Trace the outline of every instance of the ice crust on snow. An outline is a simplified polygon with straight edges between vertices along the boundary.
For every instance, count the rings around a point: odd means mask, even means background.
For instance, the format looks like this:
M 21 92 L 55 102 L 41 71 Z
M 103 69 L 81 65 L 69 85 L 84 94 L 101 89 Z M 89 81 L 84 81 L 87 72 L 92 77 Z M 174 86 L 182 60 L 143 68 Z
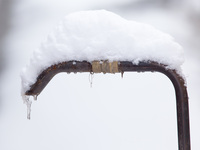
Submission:
M 150 60 L 167 65 L 171 69 L 175 69 L 180 72 L 182 63 L 184 62 L 184 57 L 182 47 L 169 35 L 160 31 L 149 25 L 127 20 L 111 12 L 104 10 L 96 10 L 92 11 L 84 11 L 73 13 L 65 17 L 63 21 L 59 23 L 57 27 L 52 31 L 44 42 L 42 42 L 40 47 L 35 50 L 29 64 L 21 71 L 22 87 L 22 95 L 29 89 L 32 84 L 34 84 L 38 75 L 49 66 L 65 61 L 69 61 L 74 60 L 81 61 L 85 60 L 91 62 L 94 60 L 125 61 L 130 61 L 136 64 L 140 61 L 146 61 Z

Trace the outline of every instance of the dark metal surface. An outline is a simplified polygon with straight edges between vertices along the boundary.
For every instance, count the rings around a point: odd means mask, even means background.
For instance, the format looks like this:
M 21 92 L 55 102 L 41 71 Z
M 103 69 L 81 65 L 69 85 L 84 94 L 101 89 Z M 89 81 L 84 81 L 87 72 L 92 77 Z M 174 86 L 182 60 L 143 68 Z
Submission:
M 164 74 L 170 79 L 174 86 L 176 95 L 177 114 L 178 134 L 178 138 L 179 150 L 190 150 L 190 137 L 189 116 L 188 99 L 187 90 L 184 79 L 174 70 L 168 69 L 167 70 L 165 65 L 159 64 L 155 62 L 141 62 L 135 66 L 132 62 L 122 61 L 118 63 L 118 68 L 119 72 L 144 72 L 149 71 L 154 72 L 154 71 L 163 73 Z M 27 95 L 39 95 L 40 93 L 45 87 L 48 83 L 57 73 L 64 72 L 93 72 L 91 63 L 85 61 L 79 62 L 81 61 L 68 61 L 70 62 L 65 62 L 55 65 L 52 66 L 43 71 L 38 77 L 36 83 L 31 86 L 30 90 L 25 93 Z

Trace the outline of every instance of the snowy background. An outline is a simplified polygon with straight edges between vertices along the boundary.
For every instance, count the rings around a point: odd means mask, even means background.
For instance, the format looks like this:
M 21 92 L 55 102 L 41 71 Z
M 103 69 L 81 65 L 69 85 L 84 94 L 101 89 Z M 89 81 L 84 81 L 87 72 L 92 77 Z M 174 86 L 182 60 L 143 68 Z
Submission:
M 183 66 L 183 71 L 187 79 L 190 109 L 191 143 L 192 150 L 199 150 L 200 146 L 199 142 L 200 136 L 200 96 L 199 92 L 200 86 L 200 69 L 199 65 L 200 57 L 200 4 L 199 0 L 103 0 L 99 1 L 85 0 L 28 0 L 0 0 L 0 112 L 0 149 L 5 150 L 46 149 L 53 150 L 58 149 L 87 150 L 134 149 L 141 150 L 148 149 L 161 150 L 178 149 L 177 138 L 176 115 L 175 93 L 172 85 L 168 78 L 159 73 L 125 73 L 122 80 L 120 74 L 111 75 L 95 74 L 93 81 L 93 87 L 90 89 L 89 77 L 89 73 L 75 74 L 69 74 L 63 73 L 56 76 L 38 97 L 38 101 L 32 103 L 32 113 L 30 121 L 26 119 L 26 107 L 23 103 L 20 94 L 21 87 L 20 72 L 23 67 L 28 63 L 33 50 L 39 46 L 41 42 L 57 23 L 66 15 L 72 12 L 83 10 L 105 9 L 116 13 L 124 18 L 150 24 L 161 30 L 170 34 L 184 47 L 186 60 Z

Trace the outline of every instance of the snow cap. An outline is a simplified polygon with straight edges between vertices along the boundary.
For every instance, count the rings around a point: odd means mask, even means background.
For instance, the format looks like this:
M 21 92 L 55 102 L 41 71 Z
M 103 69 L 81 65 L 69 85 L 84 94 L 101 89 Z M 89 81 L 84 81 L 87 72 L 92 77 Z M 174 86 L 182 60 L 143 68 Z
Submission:
M 96 10 L 92 11 L 84 11 L 73 13 L 65 17 L 63 21 L 59 23 L 57 27 L 52 31 L 44 42 L 42 42 L 40 47 L 35 50 L 29 64 L 21 71 L 22 87 L 22 93 L 30 89 L 30 86 L 35 83 L 38 75 L 44 70 L 50 66 L 65 61 L 75 60 L 80 61 L 84 60 L 90 62 L 94 60 L 124 61 L 130 61 L 136 64 L 140 61 L 153 61 L 167 65 L 171 69 L 175 69 L 180 72 L 181 66 L 184 61 L 183 51 L 180 45 L 174 41 L 173 37 L 156 29 L 149 25 L 127 20 L 111 12 L 104 10 Z

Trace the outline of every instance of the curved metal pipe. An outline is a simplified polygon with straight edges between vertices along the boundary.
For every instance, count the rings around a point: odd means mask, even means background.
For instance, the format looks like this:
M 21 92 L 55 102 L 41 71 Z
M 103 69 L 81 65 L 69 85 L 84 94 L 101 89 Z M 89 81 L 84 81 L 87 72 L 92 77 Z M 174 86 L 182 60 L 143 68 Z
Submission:
M 118 68 L 119 72 L 144 72 L 148 71 L 155 72 L 160 72 L 166 75 L 171 81 L 172 82 L 175 89 L 176 96 L 177 114 L 178 134 L 178 138 L 179 150 L 190 150 L 190 135 L 189 118 L 188 97 L 184 79 L 178 74 L 175 70 L 167 69 L 165 65 L 154 62 L 148 61 L 150 62 L 140 62 L 139 64 L 135 65 L 131 62 L 126 61 L 122 61 L 118 63 Z M 42 72 L 38 77 L 36 83 L 31 86 L 30 90 L 26 91 L 25 95 L 39 95 L 40 93 L 45 87 L 48 83 L 57 73 L 64 72 L 93 72 L 92 68 L 92 64 L 86 61 L 67 61 L 69 62 L 65 62 L 54 65 L 51 66 Z

